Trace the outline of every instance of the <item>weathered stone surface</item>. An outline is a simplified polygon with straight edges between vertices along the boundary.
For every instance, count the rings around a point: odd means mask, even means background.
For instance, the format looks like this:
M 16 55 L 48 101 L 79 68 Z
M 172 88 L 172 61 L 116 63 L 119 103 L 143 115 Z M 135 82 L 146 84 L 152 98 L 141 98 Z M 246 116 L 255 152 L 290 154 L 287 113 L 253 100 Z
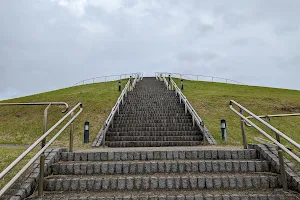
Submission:
M 150 177 L 150 187 L 151 189 L 155 189 L 158 188 L 158 178 L 156 177 Z

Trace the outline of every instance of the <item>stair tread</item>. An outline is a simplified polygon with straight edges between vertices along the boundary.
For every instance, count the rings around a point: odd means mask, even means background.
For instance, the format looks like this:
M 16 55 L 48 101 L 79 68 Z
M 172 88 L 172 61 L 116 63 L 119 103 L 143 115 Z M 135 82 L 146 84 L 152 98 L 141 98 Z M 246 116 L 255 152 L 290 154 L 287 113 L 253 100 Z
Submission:
M 221 174 L 222 173 L 211 173 L 207 172 L 199 173 L 200 172 L 195 173 L 191 172 L 175 173 L 169 172 L 171 173 L 163 173 L 141 174 L 94 174 L 88 175 L 90 174 L 78 175 L 52 175 L 45 178 L 45 180 L 58 179 L 75 179 L 86 180 L 95 179 L 99 180 L 99 178 L 106 179 L 113 179 L 128 178 L 147 177 L 152 178 L 150 177 L 164 178 L 173 177 L 171 178 L 186 177 L 198 177 L 205 178 L 226 177 L 252 177 L 250 178 L 257 177 L 279 177 L 279 175 L 275 173 L 269 172 L 258 172 L 236 173 L 230 173 L 226 172 Z
M 188 197 L 193 196 L 213 196 L 217 197 L 225 195 L 228 196 L 253 196 L 270 195 L 271 197 L 282 196 L 299 196 L 299 194 L 294 194 L 293 192 L 289 193 L 284 193 L 279 189 L 268 188 L 270 189 L 252 189 L 250 188 L 246 190 L 233 189 L 213 190 L 203 189 L 183 190 L 185 189 L 178 190 L 172 189 L 174 190 L 151 190 L 140 192 L 142 191 L 111 191 L 95 192 L 89 191 L 73 192 L 69 191 L 57 192 L 47 192 L 49 191 L 44 192 L 45 196 L 44 195 L 43 199 L 72 199 L 81 198 L 96 197 L 100 198 L 101 197 L 105 198 L 112 197 L 156 197 L 171 196 L 169 197 L 178 196 L 183 196 L 183 195 Z M 33 195 L 35 196 L 27 199 L 38 199 L 37 194 Z

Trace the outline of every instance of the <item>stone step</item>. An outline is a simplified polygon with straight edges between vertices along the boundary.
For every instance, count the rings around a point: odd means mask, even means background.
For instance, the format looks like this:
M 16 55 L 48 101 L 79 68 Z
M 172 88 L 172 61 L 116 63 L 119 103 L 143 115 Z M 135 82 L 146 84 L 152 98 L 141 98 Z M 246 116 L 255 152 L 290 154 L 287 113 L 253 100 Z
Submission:
M 144 191 L 158 189 L 162 190 L 179 189 L 235 189 L 258 188 L 279 188 L 279 179 L 277 174 L 262 175 L 246 173 L 248 174 L 245 174 L 211 175 L 193 174 L 180 175 L 176 174 L 154 174 L 149 176 L 145 175 L 139 176 L 124 176 L 120 175 L 116 176 L 74 176 L 76 175 L 68 176 L 56 176 L 45 178 L 45 185 L 44 189 L 47 191 L 124 191 L 122 190 L 131 191 L 137 190 Z
M 69 199 L 76 200 L 74 199 L 86 200 L 88 199 L 101 200 L 162 200 L 223 200 L 282 200 L 286 199 L 291 200 L 298 200 L 299 195 L 297 195 L 290 193 L 284 193 L 280 190 L 276 189 L 254 189 L 240 190 L 236 189 L 218 190 L 201 190 L 197 189 L 191 190 L 186 190 L 183 189 L 179 190 L 170 190 L 166 191 L 158 190 L 139 191 L 135 191 L 107 192 L 98 192 L 82 191 L 78 193 L 70 191 L 64 191 L 63 193 L 45 192 L 45 196 L 41 198 L 35 197 L 27 198 L 33 200 L 54 200 Z
M 157 108 L 161 110 L 157 111 L 158 110 L 152 110 L 156 108 L 149 107 L 148 110 L 144 111 L 134 110 L 135 111 L 130 110 L 132 111 L 128 111 L 120 110 L 120 111 L 118 115 L 154 115 L 152 114 L 159 115 L 173 115 L 182 114 L 184 113 L 184 109 L 176 110 L 170 110 L 161 108 Z
M 208 160 L 219 160 L 217 159 L 226 160 L 231 159 L 235 160 L 239 160 L 258 159 L 256 149 L 225 150 L 188 150 L 184 149 L 180 150 L 160 150 L 159 148 L 155 148 L 155 150 L 146 150 L 136 149 L 135 151 L 124 149 L 121 150 L 119 149 L 113 151 L 109 151 L 87 152 L 61 152 L 61 160 L 64 161 L 117 161 L 147 160 L 199 160 L 203 159 Z
M 142 120 L 140 121 L 145 120 L 175 120 L 173 119 L 177 120 L 177 119 L 181 120 L 186 119 L 190 119 L 191 121 L 192 117 L 193 116 L 188 115 L 182 116 L 137 116 L 139 117 L 135 116 L 121 116 L 117 115 L 115 118 L 115 120 Z
M 163 123 L 159 122 L 155 123 L 142 123 L 144 122 L 137 123 L 139 122 L 135 123 L 121 123 L 117 122 L 115 123 L 114 121 L 113 126 L 116 127 L 180 127 L 178 128 L 185 126 L 193 126 L 192 121 L 188 122 L 180 123 Z
M 134 123 L 132 124 L 139 123 L 146 123 L 144 124 L 149 123 L 190 123 L 191 121 L 191 119 L 167 119 L 163 120 L 159 119 L 147 119 L 143 120 L 114 120 L 114 123 L 123 124 Z
M 109 130 L 115 132 L 124 132 L 129 131 L 127 132 L 138 131 L 191 131 L 198 130 L 196 126 L 195 127 L 189 126 L 182 126 L 180 127 L 172 126 L 170 127 L 110 127 Z
M 120 141 L 124 142 L 129 141 L 201 141 L 203 140 L 202 136 L 199 135 L 195 136 L 141 136 L 137 137 L 127 136 L 117 136 L 107 135 L 106 138 L 107 141 Z
M 198 146 L 203 144 L 203 142 L 199 141 L 123 141 L 106 141 L 105 144 L 106 146 L 111 147 L 157 147 L 174 146 Z
M 159 136 L 196 136 L 201 134 L 200 131 L 158 131 L 154 132 L 150 131 L 144 132 L 146 131 L 136 132 L 112 132 L 108 131 L 107 134 L 107 136 L 130 136 L 134 137 L 139 136 L 154 136 L 152 137 Z
M 168 112 L 170 113 L 166 112 L 146 112 L 142 113 L 121 113 L 116 116 L 125 117 L 134 117 L 136 115 L 141 115 L 146 117 L 150 117 L 154 115 L 156 116 L 160 116 L 165 117 L 163 116 L 175 117 L 179 117 L 190 116 L 190 114 L 182 112 L 177 112 L 179 113 L 173 112 Z
M 196 172 L 205 173 L 230 173 L 263 172 L 268 172 L 270 168 L 267 161 L 253 160 L 244 161 L 220 160 L 182 160 L 178 161 L 174 160 L 157 161 L 152 161 L 101 161 L 95 162 L 89 161 L 56 163 L 52 165 L 53 174 L 56 175 L 58 174 L 63 175 L 75 175 L 108 174 L 112 175 L 119 174 L 139 174 L 162 173 L 187 173 L 191 172 L 196 173 Z

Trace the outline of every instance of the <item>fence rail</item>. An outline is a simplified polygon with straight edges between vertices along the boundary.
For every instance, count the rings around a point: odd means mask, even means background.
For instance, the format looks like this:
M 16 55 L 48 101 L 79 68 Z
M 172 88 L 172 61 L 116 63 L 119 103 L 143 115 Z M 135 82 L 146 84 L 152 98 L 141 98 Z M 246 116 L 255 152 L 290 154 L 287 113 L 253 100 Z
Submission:
M 14 161 L 5 169 L 0 173 L 0 180 L 5 177 L 7 173 L 11 171 L 15 166 L 39 144 L 41 143 L 42 148 L 39 152 L 35 154 L 25 166 L 0 190 L 0 197 L 19 179 L 22 175 L 35 161 L 40 156 L 40 174 L 39 183 L 38 196 L 42 196 L 43 192 L 44 172 L 44 167 L 45 157 L 44 153 L 47 148 L 53 143 L 68 126 L 70 126 L 70 134 L 69 147 L 69 151 L 72 151 L 73 147 L 73 136 L 74 126 L 73 122 L 83 110 L 81 102 L 76 105 L 63 117 L 54 125 L 39 138 L 27 149 Z M 45 139 L 51 132 L 67 119 L 70 115 L 71 119 L 54 135 L 48 143 L 45 143 Z M 60 103 L 63 105 L 68 105 L 63 102 L 48 102 L 47 101 L 48 105 L 44 112 L 45 113 L 52 104 L 61 105 Z M 31 103 L 22 103 L 19 105 L 31 105 Z M 47 105 L 42 103 L 32 104 L 35 105 Z M 74 116 L 74 112 L 79 108 L 79 109 Z M 15 106 L 16 104 L 10 104 Z
M 218 77 L 202 75 L 188 74 L 175 73 L 163 72 L 155 72 L 155 75 L 156 77 L 160 75 L 158 74 L 161 74 L 165 76 L 169 76 L 170 75 L 172 77 L 182 79 L 197 81 L 205 81 L 218 82 L 227 83 L 236 84 L 240 84 L 245 85 L 244 83 L 237 81 L 231 79 Z
M 283 158 L 283 151 L 289 155 L 293 158 L 298 162 L 300 162 L 300 158 L 296 155 L 290 150 L 283 145 L 281 143 L 281 138 L 285 139 L 288 142 L 293 145 L 299 150 L 300 148 L 300 144 L 299 144 L 271 125 L 262 119 L 261 118 L 261 117 L 256 115 L 238 103 L 233 100 L 231 100 L 229 105 L 231 110 L 240 117 L 241 123 L 241 129 L 243 140 L 243 144 L 245 149 L 247 149 L 247 143 L 246 136 L 244 128 L 244 122 L 246 122 L 256 129 L 258 131 L 272 142 L 278 147 L 278 153 L 280 169 L 281 178 L 281 182 L 285 191 L 287 191 L 287 180 Z M 274 133 L 275 133 L 276 139 L 276 140 L 265 131 L 258 126 L 247 117 L 243 115 L 243 112 L 245 112 L 253 118 L 262 124 Z M 239 111 L 234 108 L 234 106 L 238 107 Z
M 260 118 L 267 120 L 267 119 L 270 120 L 270 118 L 286 117 L 299 116 L 300 116 L 300 113 L 292 113 L 290 114 L 279 114 L 265 115 L 257 116 Z M 245 121 L 245 123 L 248 127 L 252 127 L 250 124 Z M 248 116 L 247 119 L 251 119 L 254 117 L 252 116 Z
M 113 81 L 129 78 L 135 76 L 139 74 L 142 74 L 140 73 L 131 73 L 129 74 L 112 75 L 97 77 L 95 77 L 91 78 L 80 81 L 73 85 L 73 86 L 77 86 L 81 85 L 97 83 L 98 82 L 102 82 Z

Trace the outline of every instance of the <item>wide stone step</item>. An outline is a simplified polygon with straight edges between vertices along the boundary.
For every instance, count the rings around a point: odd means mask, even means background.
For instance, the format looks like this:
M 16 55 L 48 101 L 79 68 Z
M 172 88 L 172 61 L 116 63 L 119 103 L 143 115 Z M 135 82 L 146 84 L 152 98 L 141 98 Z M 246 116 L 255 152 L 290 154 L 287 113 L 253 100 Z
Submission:
M 77 175 L 108 174 L 112 175 L 121 174 L 141 174 L 164 173 L 198 173 L 228 173 L 267 172 L 270 170 L 267 161 L 253 160 L 244 161 L 220 160 L 201 160 L 182 160 L 178 161 L 174 160 L 168 160 L 162 161 L 155 160 L 151 161 L 101 161 L 95 162 L 91 161 L 73 162 L 67 162 L 57 163 L 53 164 L 52 169 L 54 175 L 60 174 L 61 175 Z
M 45 192 L 45 196 L 41 198 L 35 197 L 27 198 L 33 200 L 43 200 L 41 199 L 50 200 L 55 200 L 68 199 L 73 200 L 77 199 L 84 200 L 90 199 L 99 200 L 160 200 L 223 200 L 285 200 L 298 200 L 297 196 L 293 194 L 285 193 L 277 189 L 254 189 L 240 190 L 236 189 L 216 190 L 195 189 L 191 190 L 186 190 L 183 189 L 179 190 L 151 190 L 140 192 L 142 191 L 134 191 L 108 192 L 98 192 L 82 191 L 78 193 L 70 191 L 65 191 L 62 193 L 49 192 Z
M 143 124 L 151 123 L 188 123 L 192 122 L 191 119 L 163 119 L 165 120 L 159 119 L 154 119 L 150 120 L 152 119 L 138 120 L 116 120 L 115 118 L 114 123 L 120 124 L 135 123 L 145 123 Z
M 182 123 L 164 123 L 160 122 L 156 123 L 145 123 L 141 122 L 131 123 L 118 123 L 120 122 L 113 123 L 113 126 L 116 127 L 147 127 L 180 127 L 189 126 L 193 126 L 192 121 L 188 122 Z
M 125 149 L 119 150 L 109 151 L 87 152 L 61 152 L 61 160 L 64 161 L 118 161 L 148 160 L 201 160 L 205 159 L 218 160 L 218 159 L 225 160 L 231 159 L 236 160 L 257 159 L 257 153 L 255 149 L 226 150 L 190 150 L 182 149 L 166 150 L 162 150 L 159 148 L 155 148 L 155 150 L 145 150 L 137 149 L 134 151 Z
M 203 144 L 203 142 L 197 141 L 123 141 L 106 141 L 105 144 L 106 146 L 111 147 L 157 147 L 174 146 L 197 146 Z
M 235 189 L 258 188 L 275 188 L 279 187 L 279 180 L 278 175 L 267 175 L 250 174 L 245 174 L 213 175 L 185 174 L 159 174 L 136 176 L 133 175 L 129 176 L 120 175 L 116 176 L 74 176 L 76 175 L 68 176 L 56 176 L 45 178 L 45 185 L 44 189 L 48 191 L 124 191 L 132 191 L 137 190 L 144 191 L 158 189 L 162 190 L 179 189 Z
M 189 115 L 185 116 L 121 116 L 117 115 L 115 118 L 115 120 L 122 120 L 120 121 L 127 120 L 141 120 L 139 121 L 148 120 L 179 120 L 190 119 L 191 121 L 192 117 L 192 116 Z
M 106 137 L 106 141 L 202 141 L 203 139 L 203 137 L 199 135 L 195 136 L 142 136 L 144 135 L 136 137 L 128 136 L 117 136 L 107 135 Z
M 172 110 L 165 109 L 161 108 L 157 108 L 161 110 L 154 110 L 155 108 L 150 107 L 146 110 L 120 110 L 119 115 L 124 115 L 122 114 L 131 115 L 136 115 L 134 114 L 142 115 L 144 114 L 149 115 L 153 114 L 158 115 L 164 115 L 175 114 L 180 113 L 180 114 L 184 113 L 184 109 Z
M 201 133 L 198 131 L 162 131 L 158 131 L 154 132 L 150 131 L 134 132 L 109 132 L 108 130 L 106 138 L 107 137 L 110 136 L 129 136 L 133 137 L 140 136 L 147 136 L 151 137 L 164 136 L 199 136 Z
M 143 131 L 193 131 L 197 130 L 196 125 L 195 127 L 189 126 L 183 126 L 179 127 L 173 126 L 169 126 L 171 127 L 110 127 L 109 130 L 113 132 L 122 132 Z
M 150 112 L 146 113 L 148 112 L 145 112 L 141 113 L 123 113 L 123 114 L 121 113 L 117 115 L 121 117 L 125 116 L 132 117 L 130 116 L 140 115 L 144 115 L 146 117 L 155 115 L 156 116 L 166 116 L 173 117 L 173 116 L 175 117 L 190 116 L 190 114 L 182 112 L 177 112 L 179 113 L 173 112 Z

